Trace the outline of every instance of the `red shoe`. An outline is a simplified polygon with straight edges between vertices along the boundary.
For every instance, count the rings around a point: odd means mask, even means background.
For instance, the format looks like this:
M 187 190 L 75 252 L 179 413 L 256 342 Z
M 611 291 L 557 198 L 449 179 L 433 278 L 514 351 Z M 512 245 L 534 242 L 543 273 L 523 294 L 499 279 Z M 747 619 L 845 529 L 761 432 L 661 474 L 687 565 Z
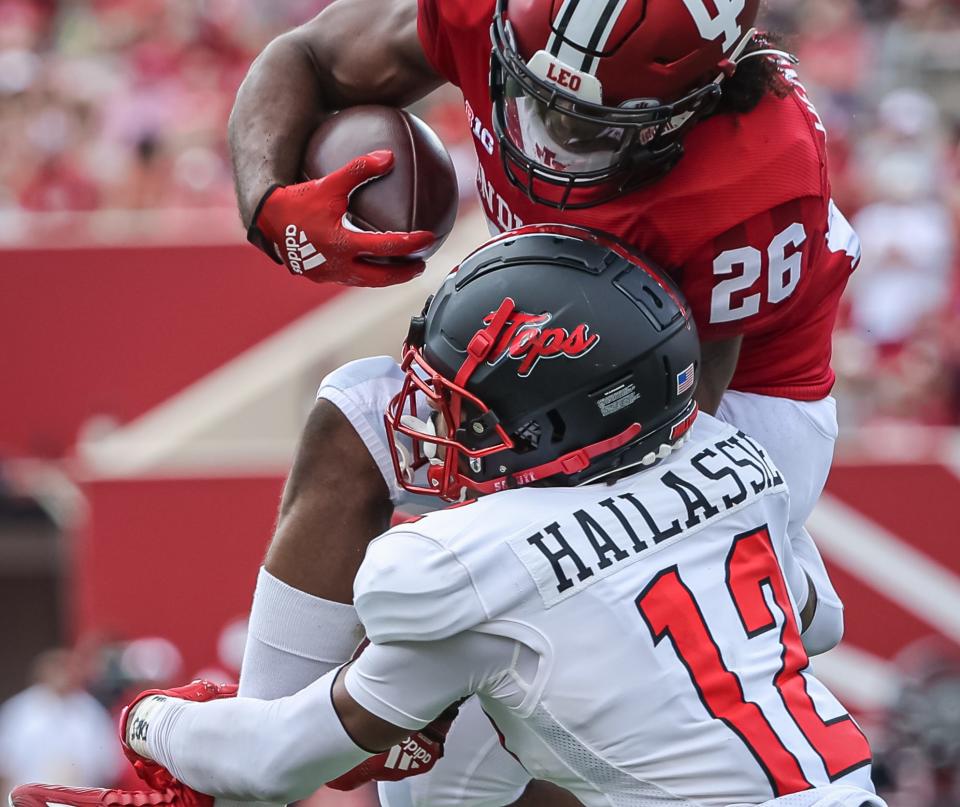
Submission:
M 212 807 L 214 799 L 178 783 L 174 786 L 163 790 L 133 791 L 113 789 L 79 788 L 39 784 L 27 784 L 16 787 L 9 795 L 9 807 Z
M 139 778 L 156 791 L 162 792 L 171 789 L 182 788 L 196 794 L 173 777 L 163 766 L 136 753 L 127 743 L 127 721 L 133 709 L 143 698 L 153 695 L 159 695 L 194 702 L 202 702 L 236 696 L 237 685 L 220 685 L 201 680 L 196 680 L 185 686 L 164 690 L 148 690 L 140 693 L 121 713 L 119 724 L 120 739 L 123 752 L 131 763 Z M 142 804 L 158 804 L 162 802 L 127 802 L 121 801 L 116 804 L 131 804 L 138 807 Z M 120 793 L 130 795 L 142 795 L 132 791 L 91 791 L 89 793 L 100 792 Z M 189 805 L 193 802 L 181 802 L 179 803 Z M 46 787 L 41 784 L 34 787 Z

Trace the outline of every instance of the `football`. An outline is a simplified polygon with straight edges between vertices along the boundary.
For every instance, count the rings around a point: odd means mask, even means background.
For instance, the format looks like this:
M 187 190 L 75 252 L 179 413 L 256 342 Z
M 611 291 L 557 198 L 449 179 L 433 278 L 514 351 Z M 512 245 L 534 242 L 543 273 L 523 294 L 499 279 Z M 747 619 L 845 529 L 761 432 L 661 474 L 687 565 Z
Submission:
M 424 259 L 437 250 L 452 229 L 456 216 L 459 197 L 457 179 L 451 158 L 436 133 L 423 121 L 405 110 L 387 106 L 366 105 L 348 108 L 323 121 L 311 137 L 306 149 L 302 165 L 305 179 L 318 179 L 342 167 L 355 158 L 376 150 L 387 149 L 393 152 L 395 161 L 390 173 L 369 182 L 350 196 L 347 219 L 357 228 L 374 231 L 401 231 L 428 230 L 438 237 L 428 250 L 415 255 Z

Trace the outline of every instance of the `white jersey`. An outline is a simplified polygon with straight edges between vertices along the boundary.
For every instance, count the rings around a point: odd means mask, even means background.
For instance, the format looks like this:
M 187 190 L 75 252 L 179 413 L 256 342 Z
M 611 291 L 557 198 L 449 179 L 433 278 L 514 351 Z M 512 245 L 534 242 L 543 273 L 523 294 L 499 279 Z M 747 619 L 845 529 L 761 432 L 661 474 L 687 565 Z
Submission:
M 806 635 L 813 643 L 808 645 L 809 652 L 822 652 L 836 645 L 842 633 L 842 608 L 819 554 L 804 526 L 820 495 L 830 469 L 837 432 L 836 405 L 832 398 L 811 402 L 729 391 L 722 398 L 717 418 L 742 430 L 763 444 L 786 479 L 791 492 L 791 510 L 788 531 L 794 549 L 819 590 L 821 606 L 817 619 L 833 616 L 830 624 L 815 626 L 818 636 Z M 397 505 L 425 509 L 436 507 L 438 500 L 433 497 L 413 496 L 401 488 L 396 479 L 383 420 L 389 402 L 400 390 L 404 375 L 395 361 L 387 355 L 356 360 L 340 367 L 324 378 L 317 395 L 338 407 L 354 427 L 380 470 L 392 500 Z
M 701 414 L 686 446 L 654 468 L 616 482 L 575 488 L 529 488 L 499 493 L 395 528 L 371 543 L 355 584 L 355 605 L 373 644 L 349 671 L 344 682 L 353 697 L 369 711 L 404 727 L 419 728 L 452 700 L 476 693 L 509 750 L 534 777 L 550 780 L 574 792 L 586 805 L 747 805 L 834 782 L 869 788 L 870 747 L 841 705 L 808 671 L 796 617 L 806 600 L 809 584 L 786 539 L 789 499 L 782 476 L 759 445 L 731 426 Z

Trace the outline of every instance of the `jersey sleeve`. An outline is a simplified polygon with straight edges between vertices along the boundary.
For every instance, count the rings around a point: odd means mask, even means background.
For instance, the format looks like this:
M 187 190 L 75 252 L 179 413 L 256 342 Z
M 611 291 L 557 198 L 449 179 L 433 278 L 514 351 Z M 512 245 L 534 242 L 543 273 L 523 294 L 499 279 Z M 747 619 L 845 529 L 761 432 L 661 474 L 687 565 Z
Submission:
M 483 689 L 485 682 L 500 679 L 512 666 L 517 643 L 507 638 L 469 631 L 436 642 L 397 642 L 381 645 L 369 644 L 347 672 L 344 683 L 351 697 L 368 712 L 401 728 L 416 730 L 435 719 L 446 708 Z
M 317 399 L 325 399 L 335 405 L 347 418 L 362 440 L 375 461 L 385 481 L 392 501 L 396 503 L 401 495 L 388 447 L 384 416 L 389 402 L 400 390 L 404 376 L 397 363 L 390 357 L 381 356 L 362 359 L 350 362 L 327 375 L 322 381 L 317 394 Z
M 818 266 L 818 261 L 824 244 L 828 212 L 824 198 L 817 196 L 806 196 L 788 202 L 754 216 L 711 240 L 685 260 L 677 278 L 691 307 L 701 340 L 709 341 L 769 331 L 774 321 L 794 316 Z
M 388 405 L 401 388 L 405 376 L 395 360 L 384 355 L 352 361 L 331 372 L 322 380 L 316 399 L 324 399 L 336 406 L 350 422 L 374 460 L 386 484 L 391 501 L 398 506 L 414 502 L 423 513 L 438 508 L 442 503 L 435 497 L 413 495 L 399 485 L 391 458 L 384 418 Z M 419 485 L 426 484 L 426 467 L 417 470 L 413 481 Z M 409 451 L 411 447 L 409 438 L 399 437 Z
M 795 605 L 798 612 L 803 609 L 809 594 L 808 584 L 802 568 L 794 554 L 788 528 L 790 521 L 791 499 L 789 489 L 785 484 L 778 489 L 764 496 L 763 503 L 767 528 L 777 548 L 777 554 L 789 594 Z M 775 468 L 772 460 L 767 453 L 766 460 L 770 468 Z M 783 476 L 777 468 L 777 473 Z
M 456 86 L 460 86 L 453 49 L 444 27 L 440 7 L 442 0 L 418 0 L 417 32 L 425 55 L 435 71 Z
M 389 531 L 371 543 L 354 581 L 354 604 L 371 642 L 380 643 L 403 641 L 431 641 L 446 638 L 473 627 L 486 620 L 487 615 L 472 580 L 464 567 L 451 551 L 434 540 L 400 527 Z

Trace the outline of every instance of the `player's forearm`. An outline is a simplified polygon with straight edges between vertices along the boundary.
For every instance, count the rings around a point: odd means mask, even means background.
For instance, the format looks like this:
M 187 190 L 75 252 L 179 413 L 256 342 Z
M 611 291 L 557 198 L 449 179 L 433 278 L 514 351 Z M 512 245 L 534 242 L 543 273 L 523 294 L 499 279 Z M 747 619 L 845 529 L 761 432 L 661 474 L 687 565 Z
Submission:
M 801 633 L 806 631 L 811 625 L 816 614 L 818 598 L 815 584 L 808 574 L 805 573 L 808 587 L 808 594 L 806 603 L 800 613 L 800 621 Z
M 276 38 L 254 62 L 240 88 L 230 117 L 228 134 L 239 210 L 244 226 L 249 226 L 258 204 L 266 190 L 273 184 L 286 185 L 300 181 L 300 167 L 303 150 L 310 135 L 324 114 L 322 80 L 310 53 L 295 32 Z
M 337 671 L 332 671 L 294 696 L 273 701 L 264 701 L 248 698 L 232 698 L 200 703 L 166 699 L 138 706 L 133 718 L 146 720 L 146 747 L 137 747 L 137 751 L 165 766 L 178 780 L 198 791 L 223 798 L 286 803 L 306 797 L 328 781 L 348 771 L 372 754 L 359 748 L 345 732 L 331 700 L 331 685 Z
M 239 206 L 243 223 L 248 226 L 265 191 L 273 184 L 287 185 L 300 181 L 300 167 L 303 150 L 312 131 L 326 113 L 360 104 L 383 104 L 403 106 L 424 96 L 443 82 L 427 61 L 417 34 L 417 0 L 354 0 L 329 4 L 316 18 L 274 40 L 254 62 L 238 93 L 228 129 Z
M 274 577 L 303 592 L 334 602 L 349 604 L 353 602 L 353 581 L 370 541 L 388 528 L 393 508 L 383 477 L 373 458 L 351 423 L 335 406 L 321 399 L 311 413 L 303 432 L 295 460 L 284 490 L 277 530 L 266 557 L 265 567 Z

